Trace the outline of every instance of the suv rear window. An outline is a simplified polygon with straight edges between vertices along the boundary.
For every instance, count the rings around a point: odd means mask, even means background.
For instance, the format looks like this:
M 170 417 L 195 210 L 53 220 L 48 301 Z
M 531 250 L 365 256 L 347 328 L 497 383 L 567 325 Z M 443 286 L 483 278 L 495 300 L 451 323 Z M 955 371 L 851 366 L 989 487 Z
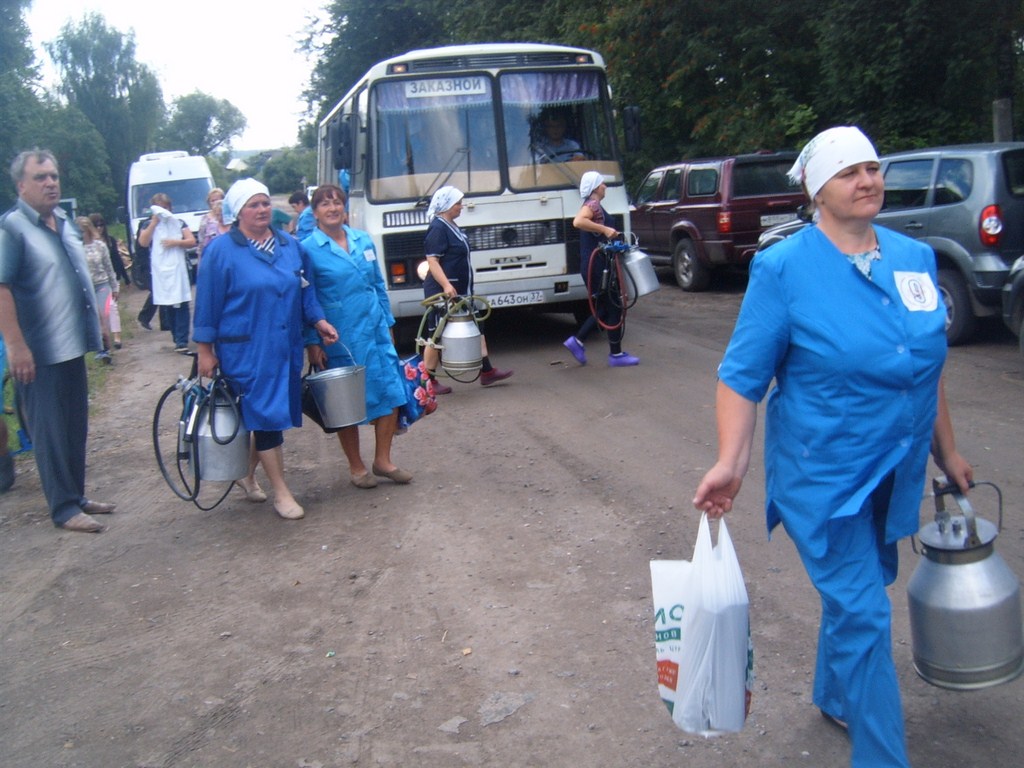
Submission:
M 935 206 L 959 203 L 969 198 L 974 182 L 974 171 L 972 161 L 965 159 L 944 159 L 940 161 L 935 191 L 934 202 Z
M 789 160 L 780 162 L 735 163 L 733 170 L 733 197 L 743 197 L 773 195 L 784 195 L 799 192 L 800 188 L 789 181 L 787 173 L 792 164 Z
M 1016 197 L 1024 197 L 1024 151 L 1012 151 L 1004 154 L 1003 159 L 1006 180 L 1012 195 Z
M 705 168 L 701 169 L 694 169 L 689 172 L 687 183 L 687 194 L 692 197 L 701 196 L 710 196 L 716 193 L 718 186 L 718 170 L 714 168 Z
M 931 181 L 931 175 L 934 162 L 931 158 L 918 160 L 900 161 L 891 163 L 885 175 L 885 189 L 883 210 L 889 211 L 924 206 Z

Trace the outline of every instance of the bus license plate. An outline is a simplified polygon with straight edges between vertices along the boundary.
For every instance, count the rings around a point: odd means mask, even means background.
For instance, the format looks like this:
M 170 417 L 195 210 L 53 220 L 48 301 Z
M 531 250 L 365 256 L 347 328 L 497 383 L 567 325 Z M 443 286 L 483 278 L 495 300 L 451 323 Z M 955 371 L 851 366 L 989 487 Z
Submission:
M 513 293 L 499 294 L 486 297 L 488 302 L 494 308 L 522 306 L 543 303 L 544 297 L 542 290 Z
M 761 227 L 768 227 L 773 226 L 791 221 L 797 218 L 796 213 L 787 213 L 783 214 L 765 215 L 760 217 L 760 223 Z

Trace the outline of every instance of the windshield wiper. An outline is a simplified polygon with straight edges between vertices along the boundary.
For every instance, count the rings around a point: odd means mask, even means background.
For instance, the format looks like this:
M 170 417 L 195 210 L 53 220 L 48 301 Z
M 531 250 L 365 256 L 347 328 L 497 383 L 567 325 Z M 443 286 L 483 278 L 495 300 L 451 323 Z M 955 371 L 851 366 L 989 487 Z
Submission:
M 457 147 L 442 168 L 428 186 L 424 196 L 415 202 L 415 207 L 422 207 L 428 205 L 433 193 L 438 189 L 445 186 L 459 166 L 460 160 L 456 158 L 459 154 L 466 156 L 467 170 L 470 153 L 469 147 Z M 443 181 L 435 187 L 436 184 L 443 174 L 445 174 Z

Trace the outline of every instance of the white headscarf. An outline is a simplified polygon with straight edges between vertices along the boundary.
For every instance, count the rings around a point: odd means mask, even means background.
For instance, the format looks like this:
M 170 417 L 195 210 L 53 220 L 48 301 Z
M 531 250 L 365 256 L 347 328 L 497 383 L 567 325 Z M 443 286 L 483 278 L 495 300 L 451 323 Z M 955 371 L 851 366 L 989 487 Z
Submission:
M 448 210 L 463 198 L 463 193 L 455 187 L 451 186 L 443 186 L 434 193 L 431 199 L 427 212 L 428 220 Z
M 587 200 L 590 196 L 601 184 L 606 183 L 602 174 L 596 171 L 588 171 L 581 176 L 579 190 L 583 200 Z
M 870 140 L 855 126 L 841 126 L 828 129 L 815 136 L 803 149 L 787 175 L 795 183 L 804 183 L 812 199 L 830 179 L 844 169 L 862 162 L 878 162 L 878 155 Z
M 239 212 L 252 197 L 258 194 L 263 194 L 269 196 L 269 190 L 265 185 L 252 178 L 245 178 L 237 181 L 229 188 L 222 203 L 222 217 L 225 225 L 229 225 L 236 220 Z

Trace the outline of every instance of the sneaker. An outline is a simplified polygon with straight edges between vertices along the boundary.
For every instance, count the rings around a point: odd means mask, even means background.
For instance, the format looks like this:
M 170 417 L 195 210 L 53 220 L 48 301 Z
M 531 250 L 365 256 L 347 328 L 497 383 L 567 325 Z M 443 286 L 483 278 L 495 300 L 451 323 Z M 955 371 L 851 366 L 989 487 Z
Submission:
M 587 361 L 584 346 L 575 336 L 570 336 L 563 344 L 573 355 L 580 365 L 586 365 Z
M 188 354 L 189 350 L 188 346 L 176 346 L 174 352 L 181 354 Z
M 503 371 L 493 367 L 490 371 L 481 372 L 480 377 L 480 383 L 484 386 L 488 386 L 494 383 L 508 378 L 514 374 L 512 370 Z
M 112 364 L 113 360 L 108 350 L 104 350 L 95 354 L 95 360 L 100 361 L 108 365 Z
M 608 365 L 611 367 L 622 367 L 635 366 L 639 364 L 640 360 L 636 357 L 624 352 L 616 354 L 610 354 L 608 358 Z
M 141 317 L 137 317 L 137 321 L 141 327 L 148 331 L 152 331 L 152 326 L 150 321 L 144 321 Z

